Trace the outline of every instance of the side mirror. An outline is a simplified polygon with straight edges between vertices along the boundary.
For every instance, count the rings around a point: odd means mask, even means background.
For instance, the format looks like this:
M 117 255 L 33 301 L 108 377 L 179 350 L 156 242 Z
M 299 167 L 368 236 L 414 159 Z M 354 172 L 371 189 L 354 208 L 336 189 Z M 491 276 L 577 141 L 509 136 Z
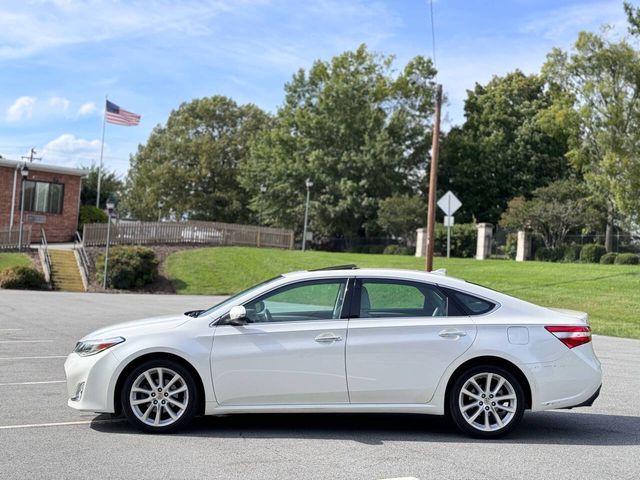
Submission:
M 246 310 L 244 306 L 239 305 L 231 308 L 229 312 L 229 319 L 227 324 L 236 326 L 243 325 L 247 324 L 247 314 Z

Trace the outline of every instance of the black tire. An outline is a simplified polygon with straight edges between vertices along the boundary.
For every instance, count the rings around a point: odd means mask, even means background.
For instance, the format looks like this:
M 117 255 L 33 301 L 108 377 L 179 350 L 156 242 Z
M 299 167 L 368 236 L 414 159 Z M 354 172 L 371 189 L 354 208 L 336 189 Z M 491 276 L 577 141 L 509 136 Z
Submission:
M 132 370 L 125 379 L 121 392 L 121 399 L 122 411 L 130 423 L 141 431 L 153 433 L 170 433 L 186 427 L 193 419 L 197 411 L 197 407 L 200 401 L 198 389 L 194 378 L 190 371 L 181 364 L 169 359 L 154 359 L 143 363 Z M 180 412 L 176 420 L 171 419 L 167 410 L 170 405 L 161 406 L 161 415 L 165 418 L 164 422 L 172 422 L 164 425 L 150 425 L 144 422 L 134 411 L 135 407 L 131 405 L 130 400 L 132 393 L 132 388 L 137 379 L 146 372 L 157 368 L 171 372 L 175 372 L 184 381 L 179 384 L 186 386 L 186 395 L 183 391 L 176 399 L 183 402 L 186 400 L 186 405 Z M 158 395 L 156 402 L 162 402 L 168 393 L 153 391 L 154 397 Z M 141 408 L 146 410 L 151 403 L 144 403 Z M 155 405 L 150 412 L 155 413 L 160 405 Z
M 470 436 L 477 438 L 500 438 L 512 431 L 521 421 L 525 406 L 525 395 L 521 384 L 517 377 L 504 368 L 492 365 L 481 365 L 470 368 L 459 375 L 452 386 L 449 397 L 448 412 L 455 425 L 463 432 Z M 508 392 L 500 394 L 496 393 L 496 398 L 509 397 L 515 395 L 515 405 L 511 404 L 511 400 L 506 400 L 496 406 L 496 402 L 492 402 L 494 397 L 488 398 L 488 393 L 474 390 L 470 392 L 479 396 L 477 405 L 470 406 L 476 399 L 463 394 L 464 405 L 469 407 L 467 416 L 472 417 L 480 410 L 484 410 L 478 414 L 478 418 L 482 417 L 486 421 L 485 414 L 491 423 L 495 423 L 491 430 L 484 430 L 480 427 L 472 425 L 465 417 L 461 408 L 461 392 L 466 383 L 471 379 L 478 376 L 482 379 L 485 374 L 485 381 L 490 378 L 489 383 L 494 387 L 497 385 L 501 376 L 506 382 L 499 392 L 505 392 L 509 383 L 513 393 Z M 500 421 L 508 417 L 508 422 L 501 428 L 495 416 L 505 415 Z M 507 413 L 506 408 L 515 410 Z M 481 382 L 476 382 L 483 386 Z M 486 394 L 486 398 L 481 396 Z

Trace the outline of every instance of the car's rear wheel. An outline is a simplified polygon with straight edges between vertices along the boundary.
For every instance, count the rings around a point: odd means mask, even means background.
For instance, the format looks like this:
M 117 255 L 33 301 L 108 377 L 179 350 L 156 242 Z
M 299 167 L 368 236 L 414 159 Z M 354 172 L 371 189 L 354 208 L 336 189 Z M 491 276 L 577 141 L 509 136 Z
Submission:
M 519 381 L 511 372 L 500 367 L 489 365 L 484 365 L 471 368 L 460 375 L 453 385 L 449 398 L 449 411 L 454 422 L 460 430 L 472 436 L 482 438 L 496 438 L 505 435 L 514 429 L 521 420 L 524 410 L 524 393 Z
M 124 414 L 132 424 L 143 431 L 163 433 L 174 431 L 187 425 L 194 417 L 198 400 L 198 392 L 192 374 L 180 364 L 171 360 L 157 359 L 143 363 L 131 371 L 125 380 L 121 395 L 121 400 Z

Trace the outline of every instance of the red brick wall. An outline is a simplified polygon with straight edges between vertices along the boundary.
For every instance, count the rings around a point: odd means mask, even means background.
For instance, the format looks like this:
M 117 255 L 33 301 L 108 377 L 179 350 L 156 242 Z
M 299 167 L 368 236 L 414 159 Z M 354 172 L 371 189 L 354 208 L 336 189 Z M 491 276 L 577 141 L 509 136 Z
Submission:
M 28 176 L 28 180 L 38 180 L 64 184 L 63 210 L 61 214 L 56 214 L 24 211 L 24 223 L 29 224 L 29 215 L 36 215 L 43 218 L 46 222 L 32 224 L 32 242 L 40 241 L 40 229 L 43 228 L 46 234 L 48 242 L 66 242 L 72 240 L 77 228 L 77 224 L 80 199 L 81 177 L 77 176 L 38 171 L 31 169 Z M 11 201 L 14 173 L 14 168 L 0 166 L 0 227 L 8 227 L 10 223 Z M 21 177 L 18 171 L 16 190 L 14 217 L 14 228 L 19 228 L 20 220 Z

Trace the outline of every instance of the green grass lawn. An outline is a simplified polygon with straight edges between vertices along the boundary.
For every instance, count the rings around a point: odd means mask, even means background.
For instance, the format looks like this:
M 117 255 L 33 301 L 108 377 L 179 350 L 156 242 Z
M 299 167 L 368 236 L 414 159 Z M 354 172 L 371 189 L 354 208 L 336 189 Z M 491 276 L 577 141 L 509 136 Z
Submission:
M 433 268 L 446 268 L 449 275 L 465 279 L 541 305 L 588 311 L 594 332 L 601 334 L 640 338 L 640 266 L 530 262 L 519 263 L 505 260 L 444 259 L 436 257 Z M 217 247 L 182 251 L 171 255 L 166 261 L 166 271 L 179 294 L 232 294 L 258 282 L 285 272 L 354 263 L 361 267 L 380 267 L 424 270 L 424 259 L 407 256 L 295 251 L 233 247 Z
M 16 266 L 26 266 L 30 265 L 30 261 L 28 256 L 22 253 L 13 253 L 5 252 L 0 254 L 0 271 L 6 268 Z

